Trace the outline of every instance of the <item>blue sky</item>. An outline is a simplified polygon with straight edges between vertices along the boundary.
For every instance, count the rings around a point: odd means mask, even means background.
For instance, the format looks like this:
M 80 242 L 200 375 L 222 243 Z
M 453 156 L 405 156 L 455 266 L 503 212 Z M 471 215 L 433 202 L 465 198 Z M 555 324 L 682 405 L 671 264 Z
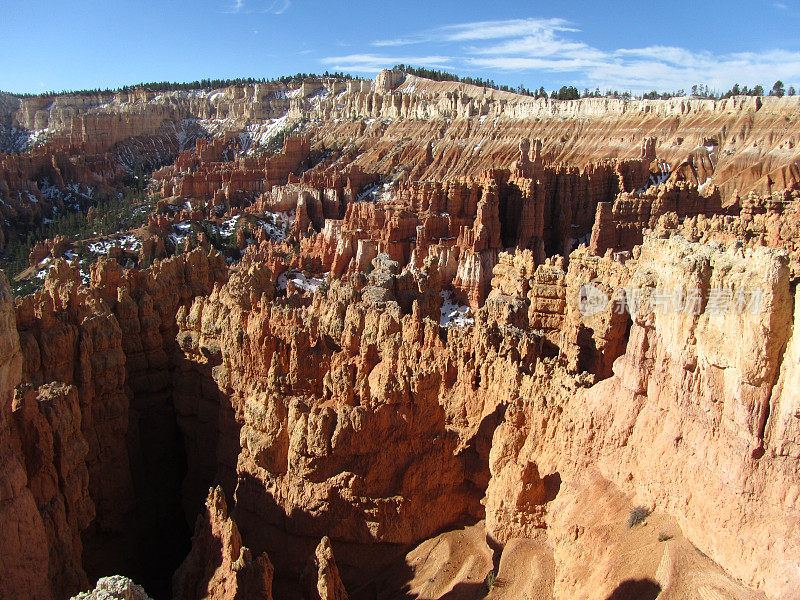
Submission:
M 199 0 L 192 2 L 141 0 L 28 0 L 21 2 L 0 1 L 0 89 L 15 92 L 114 87 L 145 81 L 189 81 L 202 78 L 272 77 L 299 72 L 345 71 L 370 77 L 381 68 L 400 62 L 441 68 L 514 86 L 556 88 L 562 85 L 639 90 L 672 90 L 702 83 L 723 91 L 734 83 L 771 85 L 777 78 L 796 86 L 800 83 L 800 6 L 796 0 L 621 1 L 609 3 L 582 1 L 550 2 L 487 0 L 404 2 L 288 0 Z

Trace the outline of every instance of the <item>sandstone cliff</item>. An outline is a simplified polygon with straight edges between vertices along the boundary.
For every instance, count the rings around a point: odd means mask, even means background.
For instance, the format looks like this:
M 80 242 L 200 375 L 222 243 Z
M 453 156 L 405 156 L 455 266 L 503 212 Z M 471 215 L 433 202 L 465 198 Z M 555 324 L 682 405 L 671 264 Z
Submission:
M 50 268 L 38 292 L 14 300 L 0 277 L 0 481 L 0 595 L 59 600 L 91 588 L 77 597 L 274 598 L 476 597 L 593 598 L 641 597 L 787 600 L 796 596 L 800 547 L 798 414 L 798 185 L 794 146 L 797 99 L 762 99 L 556 102 L 455 83 L 436 83 L 390 70 L 372 82 L 326 79 L 201 91 L 0 100 L 4 142 L 24 151 L 0 158 L 3 228 L 17 236 L 66 205 L 67 189 L 87 206 L 123 188 L 140 169 L 153 170 L 138 250 L 108 249 L 85 273 L 71 251 L 82 241 L 53 238 L 31 248 L 31 269 Z

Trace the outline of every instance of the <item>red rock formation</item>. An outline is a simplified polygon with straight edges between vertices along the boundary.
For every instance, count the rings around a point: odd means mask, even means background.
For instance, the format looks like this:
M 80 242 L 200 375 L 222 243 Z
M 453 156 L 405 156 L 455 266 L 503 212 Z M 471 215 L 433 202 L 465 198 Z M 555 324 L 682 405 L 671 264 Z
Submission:
M 338 570 L 334 558 L 333 552 L 329 538 L 327 536 L 322 538 L 314 553 L 314 559 L 310 565 L 316 576 L 316 584 L 311 591 L 311 597 L 315 600 L 348 600 L 349 597 L 340 578 Z
M 36 387 L 50 382 L 59 382 L 77 386 L 82 413 L 80 423 L 89 447 L 88 461 L 91 495 L 96 507 L 95 525 L 102 530 L 118 530 L 123 527 L 134 505 L 133 491 L 128 463 L 128 453 L 125 436 L 128 426 L 128 399 L 125 389 L 125 356 L 121 346 L 122 335 L 116 318 L 80 286 L 77 272 L 60 259 L 49 274 L 43 290 L 18 302 L 16 316 L 23 356 L 23 374 L 25 380 Z
M 179 472 L 170 472 L 169 444 L 175 445 L 175 424 L 170 399 L 175 353 L 175 315 L 180 305 L 210 290 L 214 282 L 225 276 L 219 259 L 196 252 L 157 264 L 146 272 L 129 271 L 125 277 L 115 260 L 97 263 L 89 289 L 78 284 L 77 271 L 59 260 L 46 280 L 44 289 L 19 301 L 16 312 L 24 379 L 35 386 L 73 384 L 64 401 L 47 386 L 39 389 L 39 407 L 56 406 L 43 417 L 37 415 L 33 390 L 20 397 L 15 411 L 17 427 L 31 465 L 28 470 L 35 501 L 47 510 L 45 528 L 50 540 L 42 545 L 51 552 L 50 567 L 42 565 L 51 580 L 56 598 L 78 591 L 87 582 L 81 566 L 92 573 L 112 565 L 125 569 L 127 550 L 117 545 L 138 531 L 146 531 L 157 514 L 151 507 L 178 505 Z M 51 481 L 56 472 L 63 490 L 33 481 Z M 156 491 L 168 494 L 145 505 L 144 498 Z M 62 451 L 70 455 L 62 464 L 55 460 Z M 84 553 L 82 559 L 80 534 L 83 530 Z M 73 437 L 72 446 L 65 446 L 67 437 Z M 79 407 L 78 418 L 69 411 Z M 58 427 L 72 428 L 65 434 Z M 128 447 L 137 449 L 132 457 Z
M 206 513 L 198 517 L 191 551 L 175 575 L 173 597 L 177 600 L 231 600 L 235 599 L 272 600 L 272 579 L 273 569 L 266 553 L 253 557 L 250 550 L 244 546 L 236 524 L 229 516 L 222 489 L 218 487 L 210 490 L 206 505 Z
M 47 534 L 46 546 L 49 550 L 47 573 L 53 599 L 67 597 L 87 587 L 88 581 L 82 566 L 82 547 L 80 535 L 95 517 L 94 503 L 89 495 L 89 475 L 86 464 L 89 446 L 81 430 L 81 412 L 76 388 L 59 383 L 45 385 L 36 390 L 32 388 L 17 391 L 13 412 L 16 427 L 19 433 L 28 476 L 28 486 L 33 494 Z
M 21 442 L 12 417 L 12 401 L 15 386 L 22 380 L 22 357 L 15 323 L 12 297 L 5 276 L 0 276 L 0 326 L 2 330 L 0 349 L 0 393 L 2 397 L 0 408 L 0 450 L 2 454 L 4 467 L 0 471 L 0 488 L 2 495 L 0 506 L 0 543 L 4 551 L 0 554 L 0 593 L 5 597 L 16 597 L 25 596 L 39 600 L 48 600 L 53 597 L 48 577 L 49 549 L 46 530 L 34 494 L 28 486 L 27 468 Z
M 172 166 L 164 167 L 154 174 L 154 178 L 161 181 L 161 191 L 164 196 L 180 196 L 199 199 L 212 198 L 229 203 L 242 193 L 259 194 L 267 192 L 275 185 L 285 184 L 290 176 L 309 155 L 310 149 L 309 137 L 300 135 L 287 135 L 284 140 L 282 152 L 271 156 L 233 158 L 241 147 L 237 145 L 238 139 L 225 137 L 208 142 L 198 138 L 195 150 L 182 153 Z
M 47 239 L 42 242 L 37 242 L 30 252 L 29 259 L 29 265 L 32 266 L 38 265 L 41 261 L 48 257 L 54 259 L 62 257 L 67 250 L 71 247 L 71 243 L 63 236 L 58 236 L 52 239 Z
M 680 218 L 693 217 L 700 215 L 711 216 L 724 213 L 718 189 L 712 186 L 707 194 L 699 192 L 697 188 L 682 184 L 654 187 L 643 194 L 621 194 L 613 202 L 602 202 L 598 204 L 589 247 L 592 253 L 602 255 L 609 249 L 619 251 L 625 250 L 630 251 L 633 247 L 642 243 L 644 231 L 655 227 L 659 217 L 669 212 L 674 213 Z
M 3 161 L 0 192 L 18 193 L 4 212 L 26 226 L 40 218 L 37 171 L 43 170 L 60 185 L 108 173 L 110 181 L 142 162 L 177 161 L 155 173 L 163 197 L 142 232 L 144 269 L 123 269 L 112 253 L 93 267 L 89 286 L 80 285 L 77 268 L 58 260 L 40 292 L 17 301 L 16 326 L 9 298 L 0 298 L 0 455 L 8 466 L 0 475 L 0 543 L 11 550 L 0 558 L 0 594 L 56 600 L 110 572 L 134 574 L 161 596 L 172 566 L 188 554 L 174 581 L 178 598 L 283 597 L 335 598 L 408 589 L 430 598 L 456 592 L 458 585 L 482 586 L 490 567 L 501 580 L 491 597 L 606 598 L 625 593 L 627 579 L 646 581 L 673 597 L 788 598 L 797 587 L 797 405 L 795 389 L 800 366 L 791 278 L 797 276 L 798 234 L 796 168 L 768 149 L 793 141 L 770 132 L 795 109 L 788 100 L 625 102 L 603 99 L 564 103 L 387 72 L 375 83 L 308 80 L 288 97 L 283 84 L 234 87 L 213 93 L 117 94 L 70 105 L 68 99 L 17 101 L 11 121 L 54 130 L 48 144 Z M 251 148 L 284 117 L 303 133 L 287 136 L 281 154 L 260 155 Z M 746 310 L 717 311 L 719 300 L 757 291 L 763 302 Z M 677 290 L 699 294 L 696 312 L 669 307 Z M 625 523 L 637 504 L 655 510 L 638 529 Z M 221 222 L 229 229 L 227 259 L 203 249 L 220 242 Z M 295 211 L 286 239 L 276 231 L 275 212 Z M 182 153 L 202 124 L 215 134 Z M 190 552 L 182 528 L 199 514 Z M 45 243 L 31 253 L 36 264 L 56 250 Z M 471 564 L 452 550 L 451 541 L 471 548 Z M 734 189 L 785 190 L 742 198 Z M 460 568 L 431 575 L 442 560 Z M 191 242 L 169 236 L 195 227 Z
M 763 303 L 755 313 L 717 312 L 709 305 L 698 313 L 661 312 L 660 304 L 644 304 L 634 319 L 625 355 L 614 363 L 614 376 L 584 391 L 562 389 L 564 378 L 549 372 L 550 390 L 541 406 L 534 400 L 523 400 L 508 431 L 497 429 L 492 447 L 498 451 L 498 465 L 492 467 L 503 496 L 488 502 L 492 495 L 487 492 L 487 520 L 498 539 L 530 534 L 529 520 L 509 517 L 509 504 L 530 519 L 542 505 L 542 488 L 528 489 L 538 478 L 519 475 L 533 463 L 542 480 L 557 471 L 562 482 L 578 477 L 576 473 L 590 465 L 630 494 L 676 515 L 686 536 L 742 579 L 776 597 L 792 587 L 784 563 L 763 560 L 753 548 L 772 543 L 791 553 L 783 533 L 774 533 L 775 542 L 765 542 L 766 529 L 751 526 L 751 518 L 782 522 L 781 532 L 796 527 L 796 514 L 781 502 L 788 481 L 778 449 L 784 444 L 765 435 L 764 415 L 775 409 L 771 399 L 785 333 L 764 338 L 757 331 L 787 331 L 781 324 L 791 319 L 786 262 L 777 254 L 763 249 L 739 257 L 735 250 L 724 252 L 674 239 L 646 241 L 628 280 L 654 292 L 679 286 L 763 290 Z M 597 269 L 587 275 L 611 283 L 615 273 Z M 742 344 L 736 348 L 719 343 L 721 337 L 733 334 Z M 574 462 L 579 447 L 589 454 Z M 524 380 L 520 385 L 520 399 L 527 397 Z M 530 434 L 516 437 L 530 425 Z M 727 536 L 736 536 L 737 543 L 726 541 Z M 689 330 L 695 342 L 685 341 Z M 735 513 L 737 526 L 728 521 Z M 531 385 L 542 393 L 541 383 Z
M 366 281 L 355 278 L 350 286 L 330 288 L 340 307 L 322 322 L 305 324 L 289 310 L 269 307 L 270 286 L 252 289 L 236 278 L 204 302 L 198 303 L 180 319 L 185 332 L 178 337 L 189 358 L 203 365 L 210 358 L 217 366 L 210 371 L 220 390 L 203 402 L 219 402 L 220 397 L 232 403 L 241 432 L 234 438 L 247 440 L 238 455 L 235 518 L 245 533 L 245 543 L 258 552 L 266 549 L 284 575 L 301 570 L 314 547 L 303 549 L 302 539 L 293 536 L 328 535 L 343 546 L 337 562 L 353 569 L 365 545 L 380 543 L 386 559 L 377 554 L 375 568 L 396 553 L 391 545 L 409 543 L 477 508 L 477 499 L 456 482 L 465 467 L 453 454 L 455 439 L 447 435 L 431 436 L 431 432 L 442 427 L 444 415 L 435 398 L 440 375 L 423 375 L 416 394 L 394 373 L 399 360 L 410 367 L 425 363 L 405 354 L 406 341 L 426 342 L 417 352 L 434 357 L 440 344 L 436 325 L 422 326 L 421 313 L 430 314 L 429 303 L 417 290 L 426 279 L 414 284 L 415 273 L 398 274 L 396 265 L 380 263 Z M 341 350 L 327 344 L 327 335 L 344 327 L 345 341 Z M 391 435 L 404 458 L 387 456 L 382 450 L 387 435 Z M 266 420 L 255 421 L 264 393 L 273 407 Z M 240 336 L 238 322 L 248 314 L 262 314 L 250 320 Z M 313 313 L 323 313 L 323 298 L 315 296 Z M 332 489 L 342 487 L 336 495 L 353 498 L 345 503 L 330 496 Z M 270 358 L 265 362 L 250 360 L 254 353 Z M 232 440 L 219 440 L 219 448 L 230 448 Z M 268 498 L 263 495 L 266 485 L 275 490 Z M 367 343 L 363 358 L 354 352 Z M 411 456 L 429 456 L 421 464 Z M 427 509 L 421 512 L 415 502 L 424 502 Z M 281 516 L 298 514 L 298 521 Z M 335 421 L 341 429 L 333 438 Z M 343 302 L 351 304 L 346 317 Z

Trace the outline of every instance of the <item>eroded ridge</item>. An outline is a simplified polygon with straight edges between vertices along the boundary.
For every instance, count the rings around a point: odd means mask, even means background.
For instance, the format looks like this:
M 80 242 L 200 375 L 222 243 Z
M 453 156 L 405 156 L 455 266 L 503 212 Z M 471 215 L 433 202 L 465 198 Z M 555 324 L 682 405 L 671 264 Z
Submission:
M 0 595 L 51 600 L 78 597 L 229 598 L 481 598 L 791 598 L 800 585 L 800 514 L 798 507 L 800 342 L 796 330 L 800 190 L 794 151 L 797 98 L 558 102 L 385 71 L 374 81 L 307 80 L 300 85 L 263 84 L 206 92 L 137 93 L 52 100 L 4 98 L 4 143 L 18 151 L 0 158 L 4 245 L 42 220 L 78 213 L 90 224 L 105 223 L 103 198 L 136 189 L 140 222 L 107 235 L 92 232 L 46 239 L 31 247 L 27 266 L 11 283 L 32 282 L 36 291 L 15 298 L 5 277 L 0 284 L 0 453 L 6 466 L 0 473 Z

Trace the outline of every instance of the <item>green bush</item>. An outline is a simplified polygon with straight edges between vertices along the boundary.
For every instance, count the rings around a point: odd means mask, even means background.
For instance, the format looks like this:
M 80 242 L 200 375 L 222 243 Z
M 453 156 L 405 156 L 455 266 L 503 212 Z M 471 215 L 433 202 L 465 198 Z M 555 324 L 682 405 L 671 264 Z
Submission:
M 497 570 L 493 569 L 492 568 L 486 576 L 484 580 L 484 584 L 486 593 L 488 593 L 494 586 L 497 580 L 497 574 L 498 576 Z

